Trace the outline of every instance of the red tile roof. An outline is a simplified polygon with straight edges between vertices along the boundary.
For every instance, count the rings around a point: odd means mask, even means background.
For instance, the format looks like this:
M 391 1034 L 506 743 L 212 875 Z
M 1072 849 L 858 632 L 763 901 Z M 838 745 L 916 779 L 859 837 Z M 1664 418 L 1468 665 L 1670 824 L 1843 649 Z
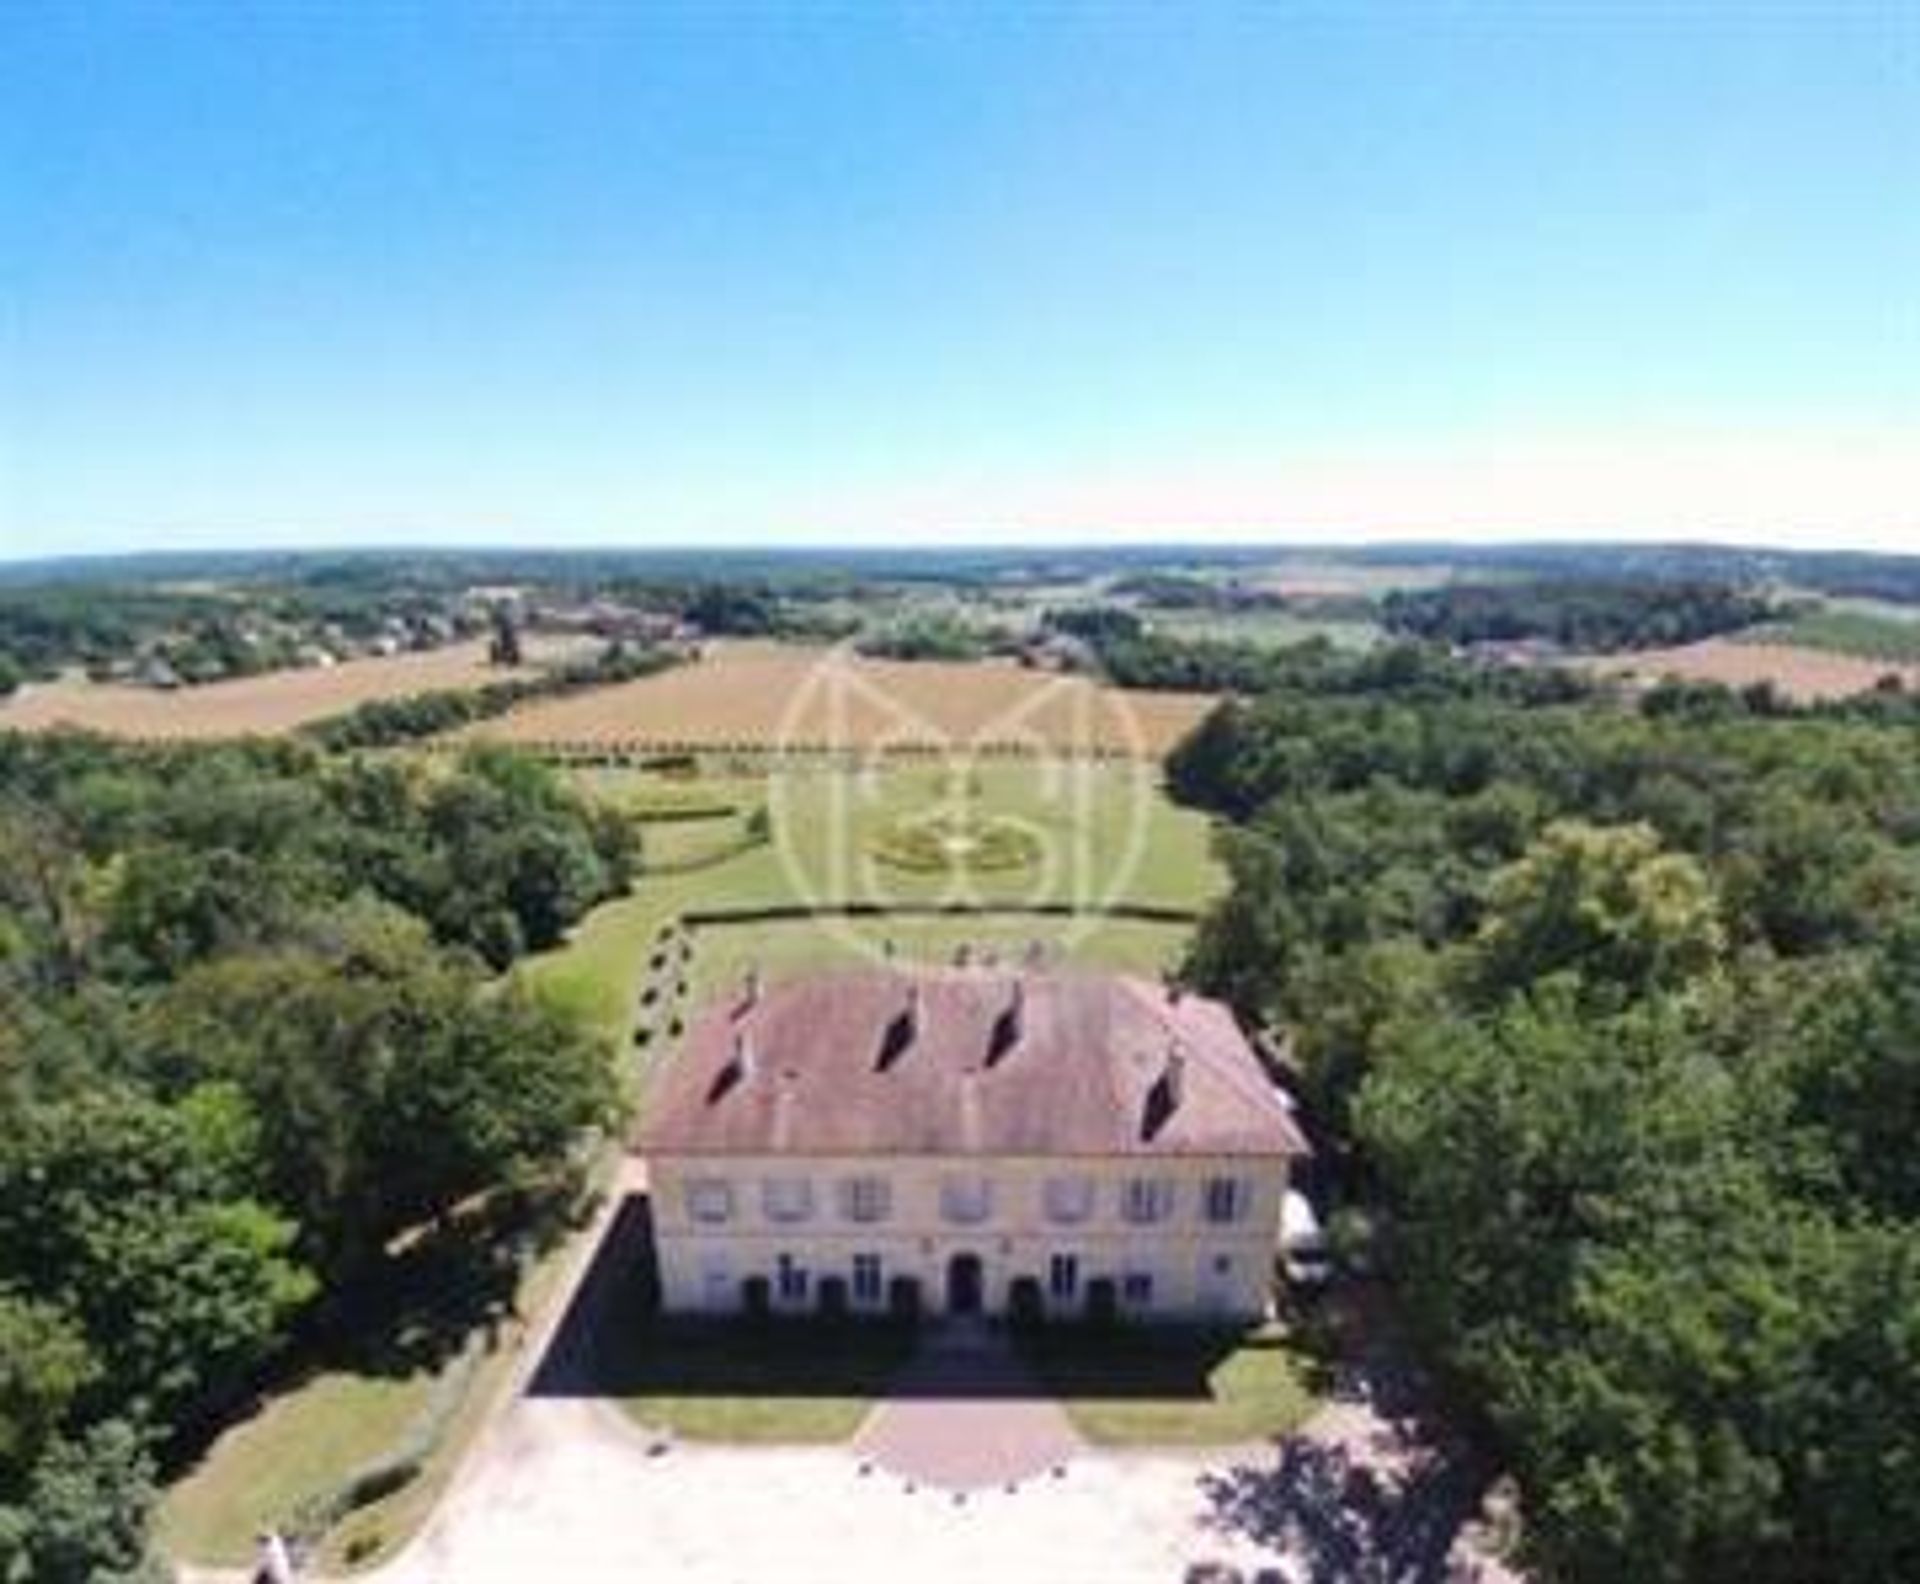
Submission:
M 648 1094 L 640 1143 L 648 1154 L 1120 1155 L 1295 1154 L 1307 1150 L 1291 1115 L 1223 1004 L 1132 977 L 1069 973 L 1020 973 L 976 968 L 831 973 L 725 997 L 697 1019 Z

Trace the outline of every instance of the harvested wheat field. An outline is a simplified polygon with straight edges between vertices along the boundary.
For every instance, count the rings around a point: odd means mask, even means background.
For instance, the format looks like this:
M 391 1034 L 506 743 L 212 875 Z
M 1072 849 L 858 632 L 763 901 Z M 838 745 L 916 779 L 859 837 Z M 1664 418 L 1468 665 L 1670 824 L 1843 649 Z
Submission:
M 474 724 L 457 735 L 557 751 L 928 751 L 960 748 L 983 752 L 1161 756 L 1213 706 L 1208 695 L 1118 691 L 1081 678 L 1025 669 L 1010 661 L 952 663 L 871 659 L 840 650 L 741 641 L 710 646 L 704 659 L 657 675 L 565 698 L 536 701 L 499 718 Z
M 1734 688 L 1769 680 L 1788 696 L 1803 701 L 1839 698 L 1866 691 L 1890 673 L 1900 676 L 1909 688 L 1920 683 L 1920 667 L 1796 646 L 1759 643 L 1716 638 L 1685 646 L 1610 656 L 1587 662 L 1596 672 L 1651 683 L 1665 677 L 1720 683 Z
M 486 643 L 475 641 L 427 652 L 350 660 L 331 667 L 290 670 L 166 691 L 119 684 L 96 684 L 77 677 L 26 686 L 0 706 L 0 729 L 34 730 L 68 726 L 129 738 L 160 740 L 215 739 L 278 734 L 370 701 L 446 689 L 471 688 L 538 669 L 532 666 L 511 670 L 488 665 Z

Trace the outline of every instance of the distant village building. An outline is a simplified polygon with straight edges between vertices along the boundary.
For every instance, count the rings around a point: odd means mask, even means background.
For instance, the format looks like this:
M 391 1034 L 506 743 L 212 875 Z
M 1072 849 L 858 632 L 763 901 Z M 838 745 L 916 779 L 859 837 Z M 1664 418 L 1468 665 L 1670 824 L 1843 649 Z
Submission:
M 655 1085 L 640 1141 L 647 1158 L 664 1306 L 684 1312 L 924 1309 L 1238 1321 L 1260 1317 L 1268 1306 L 1284 1192 L 1307 1148 L 1288 1108 L 1223 1004 L 1135 977 L 979 968 L 836 972 L 764 989 L 755 976 L 696 1021 Z
M 135 675 L 135 680 L 142 685 L 158 689 L 169 690 L 179 688 L 182 684 L 182 679 L 174 666 L 164 656 L 152 655 L 144 658 L 139 662 Z

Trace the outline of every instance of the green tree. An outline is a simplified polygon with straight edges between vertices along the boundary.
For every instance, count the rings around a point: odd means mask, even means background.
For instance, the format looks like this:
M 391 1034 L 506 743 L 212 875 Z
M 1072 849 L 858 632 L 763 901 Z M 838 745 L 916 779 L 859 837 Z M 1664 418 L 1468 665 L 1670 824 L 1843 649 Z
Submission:
M 287 1319 L 314 1293 L 312 1279 L 288 1257 L 294 1226 L 240 1193 L 199 1146 L 203 1135 L 181 1112 L 125 1091 L 107 1090 L 69 1101 L 28 1105 L 13 1112 L 0 1134 L 0 1282 L 43 1297 L 77 1322 L 102 1370 L 92 1398 L 167 1418 L 202 1412 L 227 1400 L 282 1340 Z
M 1711 882 L 1702 867 L 1687 855 L 1661 852 L 1657 835 L 1644 824 L 1607 829 L 1567 820 L 1549 826 L 1518 861 L 1495 876 L 1475 948 L 1474 971 L 1483 989 L 1496 996 L 1557 971 L 1575 970 L 1588 981 L 1630 993 L 1678 987 L 1713 969 L 1724 952 L 1725 936 Z
M 329 1275 L 341 1279 L 376 1260 L 387 1240 L 474 1193 L 555 1164 L 584 1130 L 611 1121 L 617 1100 L 609 1058 L 574 1019 L 516 984 L 488 985 L 474 968 L 447 961 L 405 915 L 369 904 L 337 915 L 307 947 L 227 957 L 188 976 L 154 1006 L 146 1034 L 158 1062 L 189 1065 L 238 1086 L 258 1121 L 266 1192 L 300 1220 L 302 1249 Z
M 157 1498 L 152 1461 L 141 1435 L 124 1420 L 107 1420 L 95 1425 L 81 1438 L 56 1443 L 36 1468 L 22 1502 L 0 1506 L 0 1579 L 7 1584 L 163 1584 L 171 1573 L 152 1550 L 147 1537 L 150 1515 Z
M 79 1329 L 55 1307 L 0 1291 L 0 1496 L 17 1488 L 22 1477 L 65 1421 L 78 1396 L 95 1377 L 98 1369 Z

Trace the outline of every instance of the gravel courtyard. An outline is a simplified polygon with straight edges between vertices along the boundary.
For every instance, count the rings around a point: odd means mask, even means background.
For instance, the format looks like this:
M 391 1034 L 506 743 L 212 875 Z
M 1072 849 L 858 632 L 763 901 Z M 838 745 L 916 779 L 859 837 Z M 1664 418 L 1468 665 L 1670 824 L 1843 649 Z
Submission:
M 650 1458 L 638 1434 L 612 1410 L 590 1403 L 527 1399 L 510 1410 L 418 1542 L 377 1575 L 380 1584 L 517 1584 L 530 1580 L 670 1579 L 679 1584 L 743 1584 L 759 1580 L 847 1584 L 1042 1579 L 1171 1584 L 1202 1558 L 1258 1563 L 1264 1549 L 1255 1542 L 1210 1534 L 1197 1460 L 1081 1458 L 1058 1480 L 1045 1475 L 1009 1494 L 908 1490 L 896 1476 L 863 1473 L 848 1449 L 679 1449 Z
M 872 1470 L 849 1448 L 759 1449 L 676 1447 L 652 1456 L 643 1435 L 614 1409 L 588 1400 L 524 1398 L 502 1414 L 422 1536 L 373 1577 L 377 1584 L 523 1584 L 527 1581 L 673 1580 L 677 1584 L 883 1584 L 1044 1580 L 1056 1584 L 1176 1584 L 1200 1578 L 1333 1582 L 1507 1580 L 1504 1570 L 1466 1558 L 1457 1531 L 1472 1494 L 1444 1470 L 1395 1486 L 1404 1455 L 1366 1442 L 1388 1432 L 1363 1409 L 1332 1409 L 1324 1433 L 1246 1452 L 1146 1455 L 1081 1452 L 1059 1476 L 1046 1472 L 1014 1487 L 957 1495 Z M 1352 1474 L 1362 1461 L 1379 1473 L 1379 1482 Z

